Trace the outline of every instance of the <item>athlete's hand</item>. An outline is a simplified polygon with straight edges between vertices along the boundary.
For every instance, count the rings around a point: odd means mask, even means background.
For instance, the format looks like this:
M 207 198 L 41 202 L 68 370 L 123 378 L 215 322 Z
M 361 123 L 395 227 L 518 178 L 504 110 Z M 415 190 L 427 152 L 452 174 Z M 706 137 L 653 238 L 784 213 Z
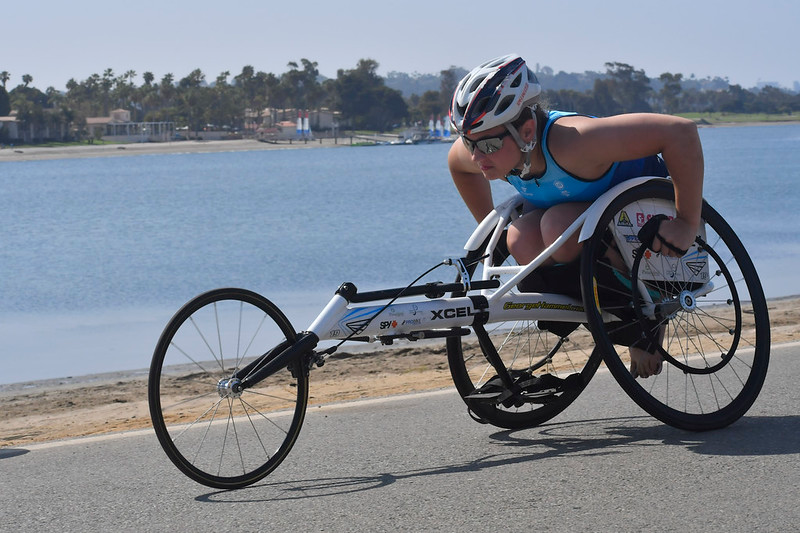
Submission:
M 697 228 L 683 219 L 677 217 L 671 220 L 663 220 L 660 225 L 652 246 L 652 250 L 663 255 L 674 257 L 682 257 L 694 242 L 697 234 Z

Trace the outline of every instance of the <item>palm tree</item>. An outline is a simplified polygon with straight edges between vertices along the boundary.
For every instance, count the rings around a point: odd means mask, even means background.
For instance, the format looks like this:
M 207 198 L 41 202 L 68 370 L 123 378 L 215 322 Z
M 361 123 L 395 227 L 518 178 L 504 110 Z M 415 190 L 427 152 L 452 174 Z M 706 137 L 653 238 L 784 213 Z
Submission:
M 108 116 L 110 112 L 110 93 L 114 83 L 114 76 L 112 68 L 108 68 L 104 71 L 100 85 L 102 90 L 103 100 L 103 116 Z
M 136 90 L 136 98 L 141 106 L 141 114 L 147 122 L 150 109 L 157 108 L 158 100 L 158 87 L 153 84 L 155 77 L 152 72 L 147 71 L 143 73 L 143 85 Z
M 7 71 L 4 71 L 0 72 L 0 84 L 1 82 L 3 87 L 5 90 L 7 82 L 10 78 L 10 73 Z
M 163 109 L 173 105 L 173 98 L 175 97 L 176 91 L 174 83 L 174 75 L 171 73 L 167 73 L 162 78 L 159 85 L 159 91 L 161 98 L 161 103 L 160 107 Z
M 136 72 L 132 70 L 128 70 L 125 74 L 115 78 L 114 81 L 113 95 L 114 97 L 113 102 L 115 107 L 125 109 L 129 109 L 133 104 L 132 100 L 134 99 L 135 87 L 132 79 L 136 77 Z

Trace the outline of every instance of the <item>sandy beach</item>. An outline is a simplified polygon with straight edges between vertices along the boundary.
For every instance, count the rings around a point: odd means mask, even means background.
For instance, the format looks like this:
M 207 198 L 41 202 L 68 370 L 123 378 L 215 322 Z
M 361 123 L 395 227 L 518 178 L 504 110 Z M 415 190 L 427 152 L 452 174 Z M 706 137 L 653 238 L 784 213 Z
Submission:
M 0 385 L 0 399 L 5 407 L 0 413 L 0 448 L 54 440 L 150 427 L 147 400 L 147 370 L 34 382 Z M 311 372 L 310 405 L 314 405 L 452 387 L 444 344 L 440 342 L 422 344 L 405 342 L 389 347 L 378 347 L 370 351 L 348 351 L 347 345 L 328 364 Z M 772 345 L 800 340 L 800 296 L 769 300 Z
M 100 145 L 92 144 L 58 147 L 37 147 L 33 146 L 15 147 L 5 147 L 0 150 L 0 162 L 9 161 L 25 161 L 98 157 L 110 157 L 140 155 L 253 151 L 345 147 L 351 147 L 351 137 L 335 139 L 320 139 L 305 141 L 282 141 L 271 143 L 249 139 L 206 141 L 181 141 L 157 143 L 106 144 Z M 359 139 L 352 139 L 353 144 Z

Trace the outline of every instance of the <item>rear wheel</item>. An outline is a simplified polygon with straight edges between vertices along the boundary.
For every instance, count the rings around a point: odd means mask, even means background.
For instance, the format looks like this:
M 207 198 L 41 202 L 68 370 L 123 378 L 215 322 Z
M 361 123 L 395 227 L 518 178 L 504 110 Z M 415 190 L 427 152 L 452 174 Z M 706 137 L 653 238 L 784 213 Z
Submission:
M 745 249 L 731 228 L 715 210 L 705 203 L 702 210 L 702 228 L 693 247 L 681 258 L 668 258 L 641 247 L 637 235 L 642 224 L 656 214 L 675 215 L 673 186 L 667 182 L 651 182 L 627 191 L 614 200 L 602 215 L 594 235 L 584 246 L 582 261 L 582 287 L 589 323 L 609 369 L 627 394 L 649 414 L 670 425 L 689 430 L 709 430 L 727 426 L 742 416 L 752 405 L 759 393 L 767 372 L 770 343 L 769 323 L 766 303 L 756 271 Z M 649 351 L 657 350 L 664 359 L 661 374 L 638 380 L 628 370 L 628 347 L 632 342 Z
M 249 388 L 241 389 L 233 374 L 272 346 L 289 346 L 296 338 L 289 322 L 276 306 L 256 293 L 240 289 L 219 289 L 201 295 L 187 303 L 168 323 L 155 349 L 150 371 L 149 386 L 150 413 L 156 434 L 167 455 L 182 472 L 199 483 L 222 489 L 240 488 L 260 480 L 276 468 L 292 448 L 302 425 L 308 398 L 308 375 L 295 363 Z

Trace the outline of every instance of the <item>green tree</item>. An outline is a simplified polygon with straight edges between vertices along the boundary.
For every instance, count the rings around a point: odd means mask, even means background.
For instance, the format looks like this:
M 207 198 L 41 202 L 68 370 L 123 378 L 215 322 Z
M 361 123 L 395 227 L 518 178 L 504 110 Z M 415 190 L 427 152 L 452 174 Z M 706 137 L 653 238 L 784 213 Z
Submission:
M 95 86 L 92 85 L 92 77 L 79 83 L 72 77 L 66 84 L 65 104 L 75 110 L 76 114 L 83 117 L 94 116 L 93 107 L 95 105 L 97 96 L 94 91 Z
M 199 136 L 203 128 L 208 121 L 207 114 L 211 100 L 211 96 L 210 92 L 205 84 L 205 76 L 200 69 L 196 69 L 179 81 L 178 86 L 176 90 L 178 102 L 178 115 L 185 123 L 189 128 L 195 132 L 195 136 Z
M 5 116 L 9 115 L 11 111 L 10 98 L 8 93 L 4 87 L 0 87 L 0 116 Z
M 177 92 L 174 81 L 174 75 L 171 73 L 166 73 L 161 80 L 158 89 L 160 97 L 160 108 L 167 108 L 174 105 L 174 99 Z
M 367 115 L 367 124 L 370 129 L 375 129 L 379 131 L 385 131 L 393 128 L 397 126 L 408 118 L 408 111 L 407 106 L 401 92 L 382 86 L 375 90 L 375 104 L 371 106 Z
M 315 109 L 319 107 L 319 100 L 322 93 L 318 80 L 319 74 L 317 62 L 313 62 L 303 58 L 301 62 L 303 66 L 302 70 L 299 69 L 299 65 L 293 61 L 288 63 L 290 70 L 282 75 L 280 79 L 280 83 L 285 95 L 287 96 L 289 105 L 296 109 Z
M 218 126 L 237 127 L 243 123 L 244 115 L 244 106 L 240 91 L 234 86 L 228 83 L 227 79 L 230 75 L 230 71 L 224 71 L 216 78 L 214 86 L 209 91 L 209 97 L 211 101 L 208 112 L 208 118 L 211 123 Z
M 1 71 L 0 74 L 0 83 L 2 83 L 3 90 L 4 89 L 6 89 L 7 83 L 9 81 L 10 77 L 10 73 L 7 71 Z
M 50 138 L 54 140 L 62 141 L 69 137 L 72 118 L 64 112 L 65 108 L 65 96 L 60 92 L 51 86 L 46 89 L 45 95 L 47 102 L 44 111 L 45 124 Z
M 320 101 L 321 106 L 326 107 L 332 110 L 341 110 L 341 102 L 338 90 L 338 81 L 335 79 L 326 79 L 321 84 L 321 89 L 322 93 Z
M 34 109 L 31 103 L 24 99 L 14 98 L 13 106 L 16 111 L 17 130 L 20 137 L 23 142 L 32 142 L 34 135 Z
M 411 112 L 411 119 L 416 122 L 423 122 L 426 126 L 430 117 L 437 117 L 441 116 L 443 110 L 442 105 L 441 91 L 427 91 L 413 100 L 415 101 Z
M 442 110 L 449 111 L 453 95 L 458 84 L 459 80 L 456 67 L 452 66 L 448 69 L 440 71 L 440 105 Z
M 615 97 L 614 84 L 613 80 L 599 79 L 595 79 L 592 95 L 592 107 L 585 112 L 598 116 L 611 116 L 623 112 L 623 108 Z
M 112 68 L 107 68 L 104 72 L 100 84 L 102 99 L 102 110 L 103 116 L 109 116 L 110 112 L 111 91 L 114 85 L 114 74 Z
M 70 141 L 76 138 L 76 130 L 75 126 L 77 119 L 77 115 L 74 110 L 65 105 L 60 108 L 58 118 L 60 123 L 63 127 L 61 138 L 66 141 Z
M 350 120 L 354 128 L 384 131 L 408 117 L 408 110 L 400 92 L 386 87 L 382 79 L 377 74 L 378 63 L 371 59 L 360 59 L 355 69 L 349 70 L 340 69 L 337 73 L 336 88 L 341 111 L 346 120 Z
M 82 89 L 82 96 L 87 105 L 86 117 L 94 117 L 104 115 L 106 98 L 101 85 L 101 79 L 99 75 L 95 73 L 81 83 Z
M 152 72 L 147 71 L 142 74 L 144 84 L 137 89 L 135 99 L 139 103 L 141 110 L 141 115 L 144 121 L 150 121 L 149 115 L 158 105 L 158 88 L 154 83 L 155 77 Z
M 680 106 L 679 97 L 682 90 L 681 82 L 683 77 L 681 73 L 675 74 L 666 72 L 660 75 L 659 79 L 663 84 L 659 93 L 664 109 L 667 113 L 673 114 L 678 112 Z
M 260 71 L 256 72 L 252 66 L 248 65 L 243 68 L 241 73 L 233 78 L 243 107 L 242 113 L 252 118 L 250 123 L 243 118 L 241 127 L 257 127 L 261 122 L 264 109 L 269 105 L 275 105 L 274 96 L 281 81 L 273 74 Z
M 717 105 L 716 108 L 723 112 L 746 113 L 752 111 L 752 102 L 754 98 L 751 92 L 744 90 L 739 84 L 729 86 L 727 91 L 720 94 L 720 100 Z
M 755 111 L 763 113 L 778 114 L 790 113 L 797 109 L 796 104 L 797 98 L 793 98 L 789 93 L 773 86 L 766 86 L 761 89 L 755 97 L 753 104 Z
M 136 121 L 141 121 L 142 116 L 137 116 L 137 111 L 141 106 L 136 104 L 136 87 L 133 81 L 137 73 L 132 70 L 128 70 L 122 75 L 114 78 L 114 84 L 112 92 L 112 105 L 116 108 L 125 109 L 131 111 L 131 120 Z
M 652 91 L 649 79 L 642 70 L 635 70 L 631 65 L 617 62 L 605 63 L 610 83 L 608 87 L 611 95 L 620 107 L 622 112 L 645 112 L 652 111 L 647 99 Z
M 28 143 L 43 140 L 43 132 L 45 125 L 45 118 L 44 109 L 40 102 L 31 93 L 23 91 L 17 91 L 15 88 L 10 94 L 12 102 L 12 106 L 17 112 L 17 119 L 19 126 L 19 131 L 23 141 Z M 26 87 L 20 86 L 16 89 L 22 88 L 29 89 L 40 93 L 40 91 Z
M 559 110 L 580 112 L 581 113 L 598 114 L 595 99 L 591 92 L 580 92 L 575 90 L 565 89 L 561 89 L 556 91 L 549 90 L 545 91 L 543 100 L 551 107 Z

